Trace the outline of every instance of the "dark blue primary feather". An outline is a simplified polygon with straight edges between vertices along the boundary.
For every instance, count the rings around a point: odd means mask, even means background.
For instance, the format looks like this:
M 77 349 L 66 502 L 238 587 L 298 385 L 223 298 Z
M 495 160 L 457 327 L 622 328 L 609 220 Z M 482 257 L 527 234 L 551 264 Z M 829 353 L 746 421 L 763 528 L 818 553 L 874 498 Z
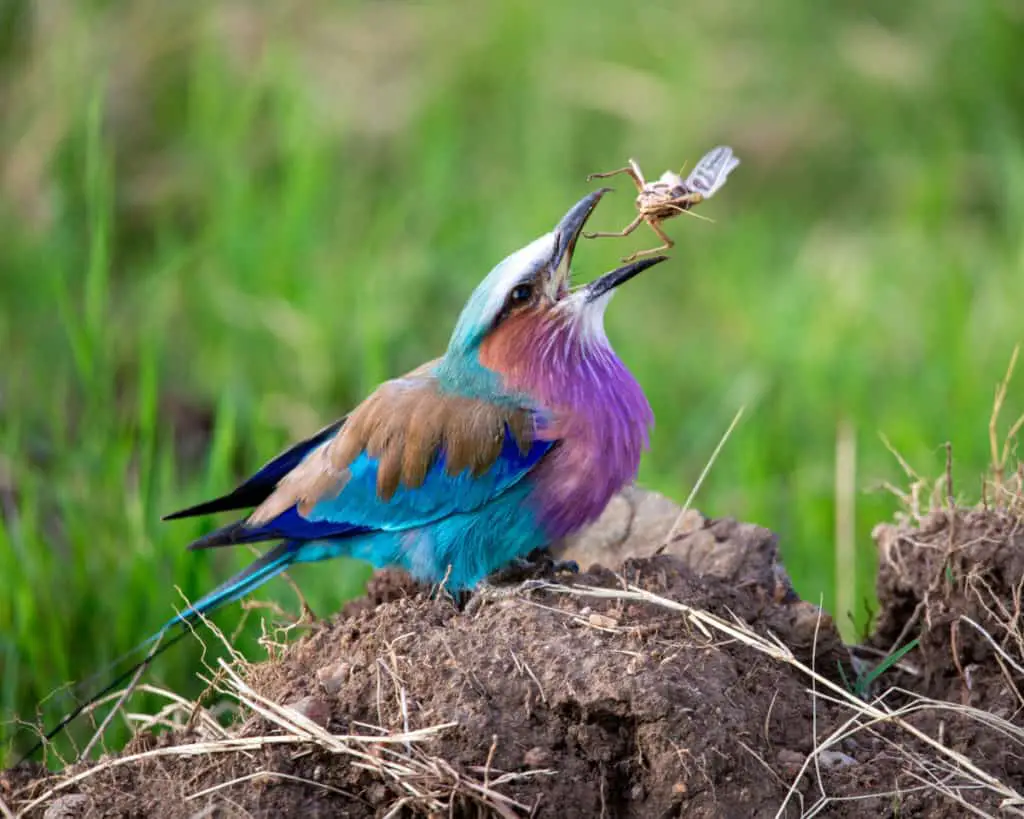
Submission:
M 293 446 L 270 461 L 231 492 L 225 495 L 165 516 L 163 520 L 173 520 L 239 509 L 255 507 L 264 501 L 273 491 L 280 480 L 302 462 L 308 453 L 333 436 L 343 425 L 346 419 L 342 418 L 321 430 L 313 436 Z
M 198 550 L 226 546 L 275 540 L 290 539 L 301 541 L 343 537 L 370 532 L 372 528 L 353 525 L 346 522 L 312 521 L 302 517 L 294 506 L 282 514 L 265 524 L 258 526 L 247 526 L 246 517 L 225 525 L 190 543 L 187 548 L 191 550 Z

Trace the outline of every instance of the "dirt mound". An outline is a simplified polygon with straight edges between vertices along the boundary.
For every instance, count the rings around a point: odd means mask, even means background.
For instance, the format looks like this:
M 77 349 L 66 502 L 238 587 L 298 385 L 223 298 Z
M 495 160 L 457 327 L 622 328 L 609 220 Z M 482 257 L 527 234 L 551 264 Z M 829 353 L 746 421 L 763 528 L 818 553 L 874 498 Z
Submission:
M 216 688 L 239 703 L 242 717 L 227 731 L 200 711 L 184 726 L 157 736 L 142 734 L 118 757 L 77 765 L 57 778 L 34 780 L 27 768 L 0 779 L 0 797 L 14 810 L 49 816 L 526 816 L 591 817 L 962 816 L 968 803 L 985 816 L 1024 789 L 1017 711 L 986 721 L 966 712 L 926 706 L 903 694 L 903 711 L 850 695 L 862 660 L 851 656 L 827 615 L 796 599 L 776 559 L 776 539 L 761 527 L 691 516 L 663 555 L 655 555 L 672 521 L 613 572 L 597 567 L 569 580 L 459 608 L 445 598 L 432 598 L 399 575 L 379 575 L 366 602 L 351 604 L 341 616 L 281 651 L 277 661 L 223 668 Z M 909 529 L 880 530 L 883 555 L 880 589 L 884 597 L 876 644 L 895 638 L 918 609 L 912 589 L 931 589 L 934 549 L 906 545 L 933 542 Z M 922 670 L 942 650 L 931 630 L 894 673 L 926 695 L 953 689 Z M 1005 539 L 990 555 L 1012 556 L 1015 533 L 965 513 L 953 537 Z M 917 617 L 941 633 L 959 610 L 940 579 Z M 976 572 L 999 595 L 1020 583 L 1020 564 L 1006 562 L 1001 574 Z M 637 521 L 630 520 L 624 538 L 601 535 L 605 553 L 578 542 L 574 547 L 611 564 Z M 973 662 L 995 663 L 998 652 L 961 639 Z
M 1024 725 L 1024 660 L 1024 526 L 1019 516 L 995 509 L 936 510 L 912 524 L 877 526 L 874 533 L 880 556 L 878 591 L 881 607 L 870 645 L 886 654 L 917 637 L 917 649 L 907 656 L 908 662 L 889 675 L 889 682 L 931 698 L 978 709 L 1019 726 Z M 993 736 L 986 742 L 981 739 L 983 757 L 1019 781 L 1024 774 L 1024 761 L 1019 747 Z

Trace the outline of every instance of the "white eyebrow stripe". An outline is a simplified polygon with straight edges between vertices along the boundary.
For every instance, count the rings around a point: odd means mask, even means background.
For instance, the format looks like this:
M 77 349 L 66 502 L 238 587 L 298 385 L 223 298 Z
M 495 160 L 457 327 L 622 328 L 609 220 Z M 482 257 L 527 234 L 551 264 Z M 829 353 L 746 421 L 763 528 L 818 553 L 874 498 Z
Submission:
M 509 293 L 518 284 L 536 274 L 540 268 L 550 260 L 555 251 L 555 234 L 551 232 L 537 239 L 525 247 L 507 257 L 494 268 L 481 285 L 481 292 L 486 294 L 486 300 L 481 304 L 479 318 L 482 323 L 487 324 L 494 320 L 504 305 Z

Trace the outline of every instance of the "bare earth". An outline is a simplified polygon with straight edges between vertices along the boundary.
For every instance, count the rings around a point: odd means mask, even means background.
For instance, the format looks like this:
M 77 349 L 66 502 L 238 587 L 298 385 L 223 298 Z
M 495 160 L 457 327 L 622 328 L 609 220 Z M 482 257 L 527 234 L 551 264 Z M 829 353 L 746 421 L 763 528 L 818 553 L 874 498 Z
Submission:
M 705 817 L 846 816 L 920 817 L 1007 816 L 1024 808 L 1024 732 L 1022 722 L 1024 647 L 1020 630 L 1024 541 L 1016 515 L 980 510 L 938 511 L 903 524 L 878 526 L 880 609 L 873 634 L 862 648 L 845 647 L 828 615 L 795 596 L 778 561 L 776 538 L 762 527 L 688 514 L 665 555 L 652 556 L 678 517 L 679 507 L 655 494 L 632 490 L 615 500 L 596 527 L 562 549 L 589 571 L 461 610 L 445 597 L 432 598 L 399 575 L 379 574 L 364 599 L 281 651 L 279 659 L 251 666 L 238 662 L 219 686 L 244 704 L 240 721 L 223 734 L 212 721 L 196 718 L 174 731 L 140 735 L 120 756 L 75 766 L 54 778 L 29 765 L 0 775 L 0 808 L 44 817 L 381 816 Z M 873 683 L 864 701 L 848 691 L 890 649 L 921 635 L 921 646 Z

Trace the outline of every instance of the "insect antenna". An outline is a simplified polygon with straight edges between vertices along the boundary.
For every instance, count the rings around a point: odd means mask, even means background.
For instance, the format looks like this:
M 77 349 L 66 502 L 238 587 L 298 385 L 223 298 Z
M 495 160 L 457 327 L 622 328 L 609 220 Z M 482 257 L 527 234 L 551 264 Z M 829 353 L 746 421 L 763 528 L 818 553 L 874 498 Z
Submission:
M 712 223 L 715 223 L 715 220 L 706 216 L 695 212 L 691 209 L 686 209 L 672 203 L 666 203 L 666 206 L 673 208 L 682 214 L 685 214 L 698 219 Z

